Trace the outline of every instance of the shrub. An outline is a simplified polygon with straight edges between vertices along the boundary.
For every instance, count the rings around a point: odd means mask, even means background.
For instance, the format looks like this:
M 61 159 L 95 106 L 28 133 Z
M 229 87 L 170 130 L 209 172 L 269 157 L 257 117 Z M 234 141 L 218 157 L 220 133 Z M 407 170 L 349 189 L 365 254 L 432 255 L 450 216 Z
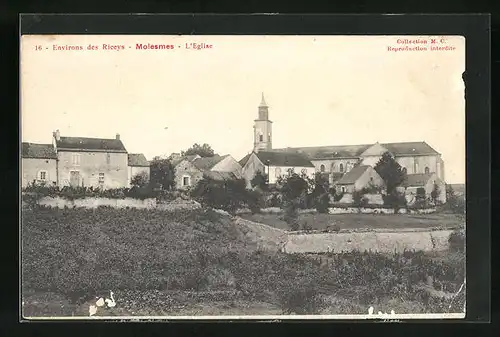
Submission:
M 138 173 L 132 177 L 131 181 L 131 185 L 137 187 L 146 187 L 149 183 L 149 176 L 147 172 L 140 172 Z
M 342 191 L 338 191 L 338 193 L 334 195 L 334 201 L 336 202 L 340 201 L 343 197 L 345 193 Z
M 251 191 L 247 191 L 247 197 L 246 202 L 248 206 L 252 213 L 259 213 L 264 206 L 265 205 L 262 193 L 258 191 L 250 190 Z
M 291 230 L 295 231 L 299 229 L 298 216 L 298 208 L 296 202 L 292 201 L 288 201 L 285 205 L 283 219 L 290 227 Z
M 354 190 L 352 194 L 352 203 L 354 207 L 361 207 L 362 204 L 363 192 L 361 191 Z
M 307 221 L 303 223 L 302 229 L 305 231 L 311 231 L 313 229 L 312 225 L 310 225 Z
M 463 252 L 465 249 L 466 244 L 465 240 L 465 231 L 463 230 L 456 230 L 451 233 L 448 241 L 449 243 L 450 250 L 457 252 Z
M 403 208 L 407 206 L 407 202 L 404 193 L 399 192 L 394 190 L 391 194 L 387 194 L 383 195 L 384 206 L 387 206 L 393 208 L 396 212 L 401 208 Z
M 329 204 L 330 200 L 329 199 L 329 195 L 326 193 L 324 193 L 315 199 L 315 206 L 316 210 L 320 213 L 328 213 Z

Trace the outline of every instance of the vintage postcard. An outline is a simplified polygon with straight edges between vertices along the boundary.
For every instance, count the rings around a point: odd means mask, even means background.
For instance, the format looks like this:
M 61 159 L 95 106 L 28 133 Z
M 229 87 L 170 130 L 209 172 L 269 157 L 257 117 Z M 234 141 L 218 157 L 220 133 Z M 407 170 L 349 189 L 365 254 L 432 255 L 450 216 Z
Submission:
M 360 36 L 22 35 L 20 56 L 21 108 L 20 186 L 22 202 L 21 219 L 22 318 L 27 319 L 300 319 L 363 319 L 464 318 L 466 305 L 465 246 L 465 104 L 463 74 L 465 70 L 465 38 L 460 36 Z

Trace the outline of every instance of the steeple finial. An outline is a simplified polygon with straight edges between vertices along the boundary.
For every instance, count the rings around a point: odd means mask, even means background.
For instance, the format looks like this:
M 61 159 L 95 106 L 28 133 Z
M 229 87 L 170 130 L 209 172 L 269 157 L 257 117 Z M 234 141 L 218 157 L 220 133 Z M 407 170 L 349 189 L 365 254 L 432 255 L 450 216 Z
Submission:
M 262 91 L 262 96 L 260 105 L 258 106 L 263 107 L 267 107 L 267 104 L 264 98 L 264 94 Z

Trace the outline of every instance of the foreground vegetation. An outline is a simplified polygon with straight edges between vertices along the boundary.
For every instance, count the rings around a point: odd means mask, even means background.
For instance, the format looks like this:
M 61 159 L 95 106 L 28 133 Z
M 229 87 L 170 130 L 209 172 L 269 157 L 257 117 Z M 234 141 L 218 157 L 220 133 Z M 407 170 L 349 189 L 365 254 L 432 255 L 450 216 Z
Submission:
M 451 294 L 457 291 L 464 280 L 464 256 L 459 251 L 438 259 L 421 252 L 410 252 L 394 255 L 355 252 L 337 255 L 291 255 L 273 251 L 260 251 L 230 219 L 208 210 L 167 212 L 102 208 L 94 210 L 76 209 L 36 209 L 23 211 L 22 236 L 22 261 L 24 308 L 25 314 L 56 315 L 85 315 L 82 305 L 99 295 L 113 290 L 118 304 L 109 315 L 123 314 L 162 315 L 211 313 L 216 314 L 250 314 L 259 315 L 283 313 L 309 314 L 322 313 L 330 314 L 353 313 L 364 314 L 371 304 L 389 312 L 393 309 L 400 313 L 411 312 L 461 312 L 464 299 L 463 292 L 456 297 L 436 296 L 435 291 Z

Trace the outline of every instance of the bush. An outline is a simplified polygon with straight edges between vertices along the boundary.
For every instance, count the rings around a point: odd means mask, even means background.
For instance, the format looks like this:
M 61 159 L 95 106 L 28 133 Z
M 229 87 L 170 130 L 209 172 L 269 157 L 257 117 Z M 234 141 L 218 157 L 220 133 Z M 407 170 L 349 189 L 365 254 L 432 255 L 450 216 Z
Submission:
M 400 193 L 400 192 L 395 191 L 390 194 L 383 195 L 384 206 L 387 206 L 393 208 L 396 212 L 401 208 L 403 208 L 407 206 L 407 202 L 404 193 Z
M 298 208 L 296 202 L 292 201 L 290 201 L 285 204 L 283 219 L 290 227 L 291 230 L 295 231 L 299 230 L 300 227 L 298 221 Z
M 141 188 L 142 187 L 146 187 L 149 183 L 149 176 L 147 172 L 140 172 L 138 173 L 132 177 L 131 181 L 131 185 L 137 187 Z
M 261 210 L 265 205 L 262 193 L 258 191 L 254 191 L 250 190 L 251 191 L 247 191 L 247 198 L 246 202 L 248 206 L 252 213 L 259 213 Z
M 455 252 L 464 252 L 466 246 L 465 237 L 465 231 L 463 230 L 456 230 L 451 233 L 448 241 L 449 243 L 450 250 L 454 251 Z
M 319 214 L 320 213 L 328 213 L 329 204 L 330 200 L 329 201 L 329 196 L 327 193 L 323 193 L 323 194 L 316 198 L 315 201 L 315 207 Z

